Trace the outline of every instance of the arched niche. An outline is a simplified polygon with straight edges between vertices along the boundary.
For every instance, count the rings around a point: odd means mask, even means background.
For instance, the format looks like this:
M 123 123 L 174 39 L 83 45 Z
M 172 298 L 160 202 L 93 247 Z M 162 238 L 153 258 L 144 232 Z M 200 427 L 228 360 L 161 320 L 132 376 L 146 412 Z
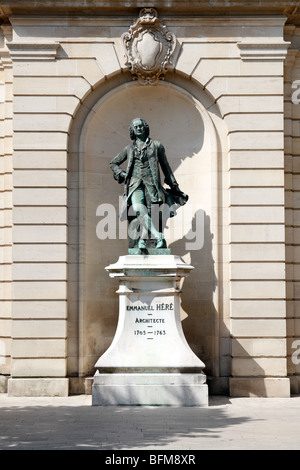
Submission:
M 151 137 L 162 142 L 166 150 L 167 157 L 182 190 L 189 194 L 189 201 L 187 205 L 179 209 L 177 216 L 169 221 L 165 232 L 168 244 L 173 254 L 179 255 L 194 266 L 192 274 L 185 280 L 182 297 L 182 317 L 184 332 L 191 347 L 206 364 L 207 375 L 218 375 L 219 353 L 219 324 L 220 312 L 219 291 L 220 279 L 219 266 L 222 261 L 220 250 L 221 207 L 220 200 L 222 182 L 220 178 L 222 155 L 227 154 L 221 144 L 224 140 L 222 123 L 215 104 L 207 94 L 187 80 L 177 77 L 172 81 L 162 82 L 155 86 L 141 86 L 136 82 L 124 80 L 101 90 L 101 85 L 90 95 L 77 114 L 70 132 L 69 155 L 69 347 L 68 353 L 69 375 L 87 376 L 94 374 L 94 364 L 111 343 L 115 332 L 118 316 L 118 297 L 116 293 L 118 286 L 114 280 L 109 278 L 105 268 L 127 252 L 128 244 L 124 236 L 124 225 L 120 226 L 118 218 L 119 199 L 123 189 L 113 178 L 108 162 L 130 142 L 128 126 L 134 117 L 143 117 L 149 124 Z M 99 224 L 105 218 L 108 223 L 109 238 L 99 239 Z M 110 210 L 113 218 L 107 217 Z

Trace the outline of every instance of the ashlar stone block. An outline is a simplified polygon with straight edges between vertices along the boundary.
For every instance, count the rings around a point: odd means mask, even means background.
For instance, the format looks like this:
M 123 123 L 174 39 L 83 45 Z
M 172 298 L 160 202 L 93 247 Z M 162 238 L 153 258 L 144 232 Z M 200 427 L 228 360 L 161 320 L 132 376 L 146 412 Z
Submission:
M 232 322 L 232 335 L 235 337 L 285 337 L 286 333 L 286 323 L 285 319 L 279 319 L 281 318 L 273 319 L 253 319 L 255 318 L 248 319 L 234 319 Z
M 248 224 L 235 224 L 230 226 L 230 242 L 255 242 L 259 243 L 264 242 L 284 242 L 285 238 L 285 228 L 283 224 L 278 225 L 270 224 L 256 224 L 252 225 Z
M 20 378 L 15 377 L 8 379 L 8 395 L 11 396 L 28 397 L 41 396 L 68 396 L 69 392 L 69 379 L 65 378 L 59 378 L 53 377 L 49 378 L 45 377 L 35 378 Z
M 230 396 L 235 397 L 274 397 L 274 398 L 278 397 L 289 398 L 290 396 L 290 382 L 289 378 L 248 378 L 230 378 L 229 382 L 230 386 Z
M 23 299 L 38 300 L 42 299 L 57 300 L 65 300 L 67 297 L 67 289 L 66 282 L 62 281 L 15 281 L 13 287 L 13 294 L 15 299 Z
M 285 248 L 284 244 L 274 243 L 242 243 L 234 244 L 234 243 L 230 245 L 231 255 L 231 260 L 234 261 L 285 261 Z
M 16 206 L 14 210 L 13 216 L 13 220 L 14 224 L 67 224 L 67 208 L 63 206 L 59 207 L 42 206 L 32 207 Z
M 248 205 L 246 211 L 244 206 L 237 207 L 231 207 L 230 212 L 230 222 L 235 224 L 248 223 L 261 223 L 284 224 L 285 218 L 285 211 L 284 206 L 279 207 L 277 206 L 273 206 L 263 207 L 257 206 L 249 207 Z

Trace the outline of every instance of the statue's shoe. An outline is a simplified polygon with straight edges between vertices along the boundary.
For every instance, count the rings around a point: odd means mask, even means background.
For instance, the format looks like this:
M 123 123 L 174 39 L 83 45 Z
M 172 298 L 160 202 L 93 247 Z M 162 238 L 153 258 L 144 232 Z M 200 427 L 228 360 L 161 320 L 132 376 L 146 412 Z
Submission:
M 156 248 L 165 248 L 165 241 L 163 237 L 159 238 L 158 237 L 156 244 Z
M 141 239 L 140 239 L 138 243 L 138 248 L 141 249 L 146 249 L 146 244 L 145 240 Z

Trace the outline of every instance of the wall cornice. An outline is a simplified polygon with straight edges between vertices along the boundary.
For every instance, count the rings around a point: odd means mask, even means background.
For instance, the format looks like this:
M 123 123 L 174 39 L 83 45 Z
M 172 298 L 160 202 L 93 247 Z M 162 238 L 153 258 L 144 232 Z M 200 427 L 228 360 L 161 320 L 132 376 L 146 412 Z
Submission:
M 275 16 L 271 15 L 267 17 L 258 15 L 251 16 L 222 17 L 214 16 L 197 16 L 186 16 L 181 18 L 175 17 L 167 17 L 168 23 L 178 27 L 183 26 L 193 26 L 214 27 L 243 26 L 259 26 L 263 27 L 268 26 L 284 26 L 286 20 L 286 16 L 280 15 Z M 11 15 L 10 22 L 16 25 L 25 26 L 31 26 L 35 24 L 41 26 L 48 25 L 51 20 L 51 26 L 56 26 L 61 27 L 67 24 L 68 26 L 77 25 L 89 27 L 92 26 L 124 26 L 131 25 L 133 19 L 135 20 L 136 16 L 130 17 L 126 16 L 112 17 L 102 16 L 72 17 L 67 19 L 61 16 L 53 15 L 47 17 L 30 15 Z M 163 20 L 165 19 L 162 15 L 160 18 Z
M 300 9 L 298 0 L 283 1 L 277 0 L 253 0 L 249 1 L 239 0 L 228 0 L 225 2 L 222 0 L 185 0 L 152 0 L 150 5 L 158 10 L 159 15 L 182 16 L 196 15 L 205 16 L 228 16 L 232 17 L 240 15 L 283 15 L 287 17 L 287 21 L 292 24 L 300 24 Z M 15 15 L 75 15 L 89 16 L 90 15 L 104 15 L 108 16 L 119 15 L 123 16 L 134 15 L 142 8 L 149 6 L 149 2 L 144 0 L 138 2 L 135 0 L 124 1 L 118 0 L 18 0 L 1 2 L 0 11 L 0 17 L 3 21 L 8 22 L 10 16 Z
M 59 43 L 27 43 L 29 44 L 23 43 L 7 43 L 11 58 L 15 60 L 55 60 Z
M 283 60 L 286 58 L 288 47 L 290 46 L 290 42 L 274 43 L 265 43 L 241 42 L 237 44 L 240 50 L 241 58 L 245 61 L 262 59 L 263 60 Z

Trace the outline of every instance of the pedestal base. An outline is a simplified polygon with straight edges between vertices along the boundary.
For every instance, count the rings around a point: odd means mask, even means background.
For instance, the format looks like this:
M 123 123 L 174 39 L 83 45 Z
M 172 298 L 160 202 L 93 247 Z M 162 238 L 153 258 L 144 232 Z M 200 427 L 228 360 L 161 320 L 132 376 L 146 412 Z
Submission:
M 92 388 L 92 405 L 108 406 L 117 405 L 132 406 L 136 405 L 161 406 L 208 406 L 208 388 L 205 382 L 205 375 L 200 373 L 193 374 L 185 373 L 182 374 L 178 373 L 118 373 L 114 374 L 96 373 L 94 377 L 94 382 Z
M 119 320 L 114 338 L 109 348 L 99 359 L 95 365 L 97 369 L 92 390 L 92 405 L 159 405 L 208 406 L 208 389 L 205 383 L 206 377 L 203 372 L 205 365 L 190 348 L 183 333 L 180 316 L 180 280 L 189 274 L 193 267 L 184 263 L 179 257 L 166 254 L 158 256 L 153 254 L 145 255 L 135 254 L 119 257 L 118 262 L 106 268 L 111 276 L 119 279 Z

